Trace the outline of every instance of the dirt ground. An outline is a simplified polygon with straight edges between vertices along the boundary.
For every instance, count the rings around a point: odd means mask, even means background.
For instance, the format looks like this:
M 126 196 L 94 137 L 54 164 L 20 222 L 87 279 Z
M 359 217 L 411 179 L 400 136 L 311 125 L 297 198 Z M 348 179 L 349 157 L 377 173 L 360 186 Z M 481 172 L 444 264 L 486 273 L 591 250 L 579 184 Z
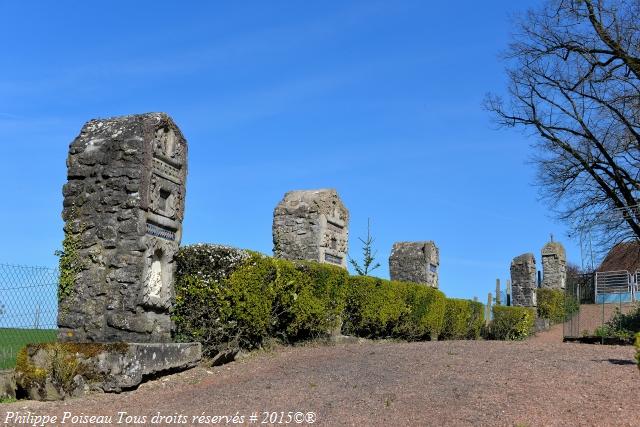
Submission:
M 306 425 L 354 425 L 513 426 L 640 426 L 640 373 L 633 361 L 634 349 L 630 347 L 561 343 L 554 339 L 552 331 L 534 340 L 523 342 L 459 341 L 408 343 L 370 342 L 326 346 L 284 347 L 273 351 L 254 354 L 241 361 L 214 368 L 202 366 L 143 384 L 136 390 L 118 394 L 97 394 L 61 402 L 22 401 L 0 405 L 0 425 L 32 425 L 16 423 L 11 417 L 35 415 L 103 416 L 112 418 L 72 424 L 73 418 L 67 418 L 64 425 L 135 425 L 134 415 L 151 426 L 155 415 L 175 417 L 155 425 L 213 425 L 242 420 L 246 424 L 261 424 L 270 415 L 263 412 L 277 413 L 272 424 L 301 421 Z M 249 417 L 257 415 L 256 423 Z M 226 415 L 230 418 L 211 418 Z M 59 417 L 56 425 L 63 425 Z

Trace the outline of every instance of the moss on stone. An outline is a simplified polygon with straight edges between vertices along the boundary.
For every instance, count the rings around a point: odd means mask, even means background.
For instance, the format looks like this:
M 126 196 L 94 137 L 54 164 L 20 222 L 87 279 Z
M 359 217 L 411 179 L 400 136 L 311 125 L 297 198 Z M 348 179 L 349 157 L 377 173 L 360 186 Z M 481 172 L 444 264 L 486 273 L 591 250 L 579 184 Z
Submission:
M 31 395 L 36 394 L 43 398 L 52 396 L 44 396 L 54 390 L 61 397 L 72 394 L 76 386 L 75 379 L 78 374 L 88 381 L 99 381 L 104 379 L 102 375 L 94 370 L 91 364 L 86 362 L 102 353 L 114 353 L 125 354 L 129 349 L 129 345 L 125 343 L 64 343 L 54 342 L 48 343 L 30 344 L 21 349 L 18 355 L 15 369 L 17 381 L 20 387 L 28 391 Z M 41 360 L 34 361 L 40 354 Z
M 29 350 L 30 346 L 25 346 L 17 353 L 15 372 L 16 372 L 18 381 L 23 388 L 33 388 L 44 389 L 48 372 L 47 369 L 38 367 L 31 363 L 29 356 Z
M 78 253 L 79 249 L 79 235 L 71 233 L 72 232 L 65 226 L 64 237 L 62 244 L 62 250 L 55 252 L 59 259 L 59 271 L 58 294 L 58 301 L 62 301 L 73 293 L 76 285 L 77 275 L 82 271 L 83 265 Z

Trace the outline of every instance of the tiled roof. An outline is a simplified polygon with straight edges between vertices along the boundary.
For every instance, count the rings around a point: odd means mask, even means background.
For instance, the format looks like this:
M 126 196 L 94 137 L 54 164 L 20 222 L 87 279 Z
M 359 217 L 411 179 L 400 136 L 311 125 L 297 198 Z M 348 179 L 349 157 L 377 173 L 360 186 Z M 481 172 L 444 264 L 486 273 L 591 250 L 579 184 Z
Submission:
M 634 241 L 630 242 L 619 243 L 611 249 L 601 264 L 597 271 L 607 271 L 626 270 L 630 272 L 633 272 L 640 269 L 640 241 Z

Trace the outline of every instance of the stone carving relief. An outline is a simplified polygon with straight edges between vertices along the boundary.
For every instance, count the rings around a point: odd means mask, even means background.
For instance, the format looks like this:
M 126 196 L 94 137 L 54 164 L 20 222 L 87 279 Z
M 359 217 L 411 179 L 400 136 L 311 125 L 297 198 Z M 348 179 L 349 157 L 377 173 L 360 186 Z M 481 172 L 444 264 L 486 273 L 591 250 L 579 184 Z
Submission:
M 184 158 L 184 151 L 182 145 L 178 143 L 178 139 L 175 134 L 174 130 L 169 128 L 160 128 L 155 132 L 154 147 L 154 155 L 157 157 L 170 159 L 180 161 Z
M 176 249 L 174 244 L 170 241 L 155 237 L 147 237 L 148 248 L 145 254 L 145 270 L 143 277 L 144 288 L 142 294 L 142 303 L 149 307 L 165 308 L 170 305 L 171 293 L 171 285 L 173 274 L 173 256 Z
M 179 186 L 168 180 L 160 177 L 154 174 L 151 179 L 150 194 L 150 210 L 155 213 L 174 220 L 178 219 L 177 217 L 177 213 L 183 210 L 184 197 Z

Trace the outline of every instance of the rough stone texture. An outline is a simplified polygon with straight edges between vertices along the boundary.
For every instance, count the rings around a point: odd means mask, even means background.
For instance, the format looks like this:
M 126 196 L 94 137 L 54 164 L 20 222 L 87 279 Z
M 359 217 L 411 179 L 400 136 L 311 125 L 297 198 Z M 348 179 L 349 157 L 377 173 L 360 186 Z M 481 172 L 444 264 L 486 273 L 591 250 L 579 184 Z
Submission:
M 392 250 L 389 259 L 390 280 L 406 281 L 428 285 L 438 289 L 439 250 L 433 241 L 420 241 L 418 242 L 397 242 L 393 244 Z
M 550 241 L 542 249 L 541 254 L 542 258 L 543 276 L 541 287 L 543 288 L 560 289 L 565 289 L 567 272 L 566 253 L 562 243 Z
M 200 361 L 202 354 L 200 343 L 136 343 L 103 345 L 98 352 L 95 346 L 101 344 L 76 344 L 72 354 L 63 345 L 28 345 L 27 350 L 27 362 L 30 370 L 40 370 L 46 372 L 46 378 L 35 381 L 26 373 L 20 370 L 21 366 L 16 369 L 17 384 L 32 400 L 60 400 L 70 396 L 79 396 L 94 390 L 109 392 L 118 392 L 137 387 L 144 379 L 161 373 L 177 371 L 193 367 Z M 63 352 L 79 362 L 74 375 L 67 384 L 63 384 L 60 379 L 65 377 L 54 371 L 52 361 Z
M 510 270 L 512 285 L 512 305 L 517 306 L 534 307 L 537 305 L 536 298 L 536 291 L 537 287 L 536 278 L 536 264 L 534 255 L 531 253 L 526 253 L 513 259 L 511 265 Z
M 0 373 L 0 399 L 15 398 L 16 396 L 16 383 L 14 374 L 14 370 L 2 370 Z
M 65 235 L 78 243 L 78 258 L 82 271 L 76 275 L 75 286 L 70 295 L 62 297 L 59 307 L 58 323 L 60 340 L 80 342 L 166 342 L 170 340 L 172 327 L 169 314 L 173 298 L 173 258 L 181 240 L 187 168 L 187 144 L 182 134 L 170 117 L 163 113 L 144 114 L 93 120 L 86 123 L 78 136 L 70 145 L 68 159 L 68 181 L 63 188 L 64 204 Z
M 334 189 L 321 189 L 319 190 L 302 190 L 288 192 L 274 210 L 273 227 L 274 257 L 295 260 L 310 260 L 347 267 L 348 233 L 349 213 Z

